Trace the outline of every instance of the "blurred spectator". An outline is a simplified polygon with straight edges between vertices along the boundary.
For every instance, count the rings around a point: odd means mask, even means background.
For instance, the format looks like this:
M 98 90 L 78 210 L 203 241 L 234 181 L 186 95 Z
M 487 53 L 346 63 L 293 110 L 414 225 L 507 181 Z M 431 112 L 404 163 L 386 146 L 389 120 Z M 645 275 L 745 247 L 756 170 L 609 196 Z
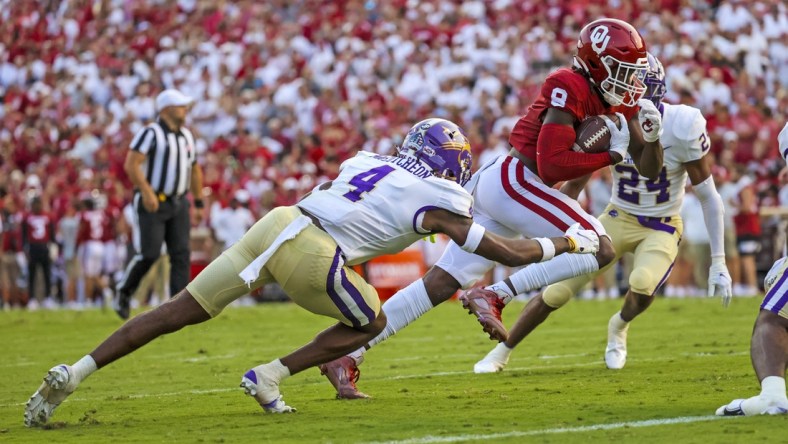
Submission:
M 243 189 L 238 189 L 233 195 L 227 208 L 219 209 L 212 218 L 212 226 L 217 240 L 223 243 L 223 249 L 227 249 L 243 237 L 246 232 L 257 220 L 248 208 L 250 197 L 250 193 Z
M 22 217 L 22 239 L 23 249 L 27 257 L 28 271 L 28 287 L 29 295 L 28 308 L 32 310 L 40 306 L 51 308 L 54 304 L 51 291 L 52 271 L 52 262 L 50 256 L 50 247 L 54 245 L 55 239 L 55 224 L 52 216 L 44 210 L 43 203 L 40 197 L 36 196 L 30 201 L 30 211 Z M 37 272 L 40 268 L 43 280 L 43 293 L 38 297 L 35 284 L 38 277 Z
M 781 0 L 732 0 L 679 2 L 495 1 L 458 2 L 437 0 L 379 2 L 295 0 L 287 2 L 211 1 L 21 1 L 0 0 L 0 117 L 0 183 L 19 205 L 26 199 L 28 177 L 38 177 L 41 198 L 57 219 L 64 214 L 72 197 L 99 189 L 121 209 L 131 198 L 129 182 L 123 171 L 124 152 L 134 134 L 155 117 L 154 96 L 166 88 L 178 88 L 196 100 L 186 126 L 195 130 L 195 143 L 211 192 L 228 202 L 228 193 L 241 187 L 251 193 L 249 209 L 260 216 L 273 206 L 293 201 L 308 191 L 307 182 L 318 183 L 335 178 L 339 165 L 361 148 L 382 153 L 398 143 L 411 122 L 432 115 L 456 120 L 473 141 L 475 169 L 508 149 L 507 131 L 530 103 L 543 77 L 571 58 L 580 26 L 603 15 L 632 21 L 667 68 L 669 100 L 699 106 L 707 117 L 712 149 L 720 164 L 730 169 L 734 161 L 744 163 L 753 176 L 756 198 L 768 204 L 776 191 L 774 134 L 788 118 L 788 6 Z M 108 187 L 120 190 L 111 198 Z
M 64 302 L 68 308 L 77 309 L 80 305 L 77 301 L 77 287 L 78 281 L 81 275 L 81 266 L 77 254 L 77 245 L 79 232 L 80 220 L 78 201 L 74 200 L 72 204 L 68 205 L 65 212 L 58 223 L 56 238 L 61 247 L 61 254 L 64 261 L 64 265 L 66 277 Z
M 0 283 L 4 309 L 8 311 L 13 305 L 24 306 L 27 302 L 22 289 L 19 285 L 21 276 L 21 268 L 19 260 L 22 251 L 21 240 L 21 216 L 16 210 L 16 204 L 12 195 L 6 195 L 3 201 L 3 206 L 0 210 L 2 217 L 2 242 L 0 246 Z
M 684 222 L 684 229 L 680 248 L 683 257 L 692 271 L 692 281 L 689 293 L 694 296 L 702 296 L 707 295 L 708 273 L 711 262 L 710 238 L 704 222 L 703 210 L 699 200 L 692 190 L 692 187 L 687 187 L 681 210 L 681 217 Z
M 736 184 L 737 190 L 737 199 L 735 203 L 737 210 L 734 220 L 741 266 L 741 284 L 739 288 L 734 288 L 734 295 L 743 296 L 753 296 L 758 293 L 757 274 L 755 256 L 761 249 L 761 242 L 760 238 L 761 230 L 759 215 L 759 207 L 752 178 L 748 173 L 745 166 L 737 165 L 734 169 L 731 178 Z

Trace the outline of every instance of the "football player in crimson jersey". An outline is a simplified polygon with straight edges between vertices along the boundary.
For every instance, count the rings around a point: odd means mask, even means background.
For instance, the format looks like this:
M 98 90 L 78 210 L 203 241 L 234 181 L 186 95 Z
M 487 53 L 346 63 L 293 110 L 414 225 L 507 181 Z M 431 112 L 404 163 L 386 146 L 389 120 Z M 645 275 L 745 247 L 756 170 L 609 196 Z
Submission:
M 627 355 L 627 332 L 631 321 L 646 310 L 654 300 L 654 294 L 672 271 L 683 229 L 680 211 L 688 178 L 702 207 L 704 222 L 710 238 L 711 261 L 708 283 L 708 294 L 722 296 L 723 305 L 727 306 L 731 298 L 731 280 L 725 261 L 724 248 L 723 203 L 711 176 L 712 156 L 708 156 L 710 146 L 705 119 L 697 108 L 684 105 L 674 105 L 661 102 L 666 92 L 665 71 L 657 58 L 649 54 L 650 69 L 645 80 L 648 89 L 644 97 L 652 101 L 662 114 L 664 131 L 661 140 L 665 147 L 664 166 L 657 180 L 643 179 L 629 158 L 611 168 L 613 179 L 613 193 L 609 205 L 598 219 L 612 237 L 618 258 L 627 252 L 634 253 L 633 266 L 628 278 L 629 287 L 620 311 L 614 314 L 609 321 L 605 362 L 609 369 L 620 369 L 625 366 Z M 589 274 L 550 285 L 539 295 L 531 299 L 506 339 L 473 367 L 476 373 L 500 372 L 506 365 L 514 347 L 556 310 L 571 300 L 594 276 Z M 589 178 L 584 176 L 565 185 L 570 195 L 578 195 Z
M 659 112 L 650 101 L 639 100 L 646 89 L 643 83 L 648 67 L 646 44 L 635 28 L 621 20 L 601 19 L 586 25 L 580 32 L 573 67 L 558 70 L 547 77 L 537 98 L 513 129 L 510 136 L 511 151 L 480 168 L 468 188 L 474 195 L 474 218 L 487 229 L 510 238 L 523 236 L 533 238 L 559 233 L 575 223 L 598 232 L 601 250 L 594 256 L 571 258 L 561 256 L 553 259 L 549 246 L 545 246 L 545 262 L 527 267 L 511 277 L 486 289 L 475 289 L 464 295 L 464 303 L 477 317 L 490 336 L 503 341 L 497 332 L 507 333 L 500 320 L 500 310 L 515 295 L 569 278 L 596 271 L 609 263 L 615 256 L 614 248 L 598 220 L 585 212 L 575 200 L 551 187 L 557 182 L 580 177 L 600 168 L 621 162 L 629 154 L 645 178 L 657 178 L 662 168 L 662 150 L 659 141 L 661 122 Z M 396 293 L 383 306 L 388 322 L 383 333 L 356 352 L 320 367 L 342 398 L 358 398 L 367 396 L 357 390 L 354 382 L 365 350 L 384 340 L 454 294 L 457 290 L 471 286 L 493 267 L 493 262 L 463 251 L 451 242 L 438 262 L 424 277 Z M 585 117 L 617 113 L 622 124 L 620 129 L 608 119 L 608 127 L 611 131 L 611 151 L 597 154 L 574 152 L 575 129 Z
M 51 214 L 45 211 L 40 197 L 34 197 L 31 202 L 31 211 L 24 216 L 22 224 L 22 236 L 23 248 L 28 257 L 28 279 L 29 301 L 31 309 L 36 303 L 35 285 L 37 268 L 41 268 L 43 274 L 44 292 L 44 298 L 51 303 L 51 261 L 49 247 L 54 241 L 54 220 Z
M 90 196 L 83 199 L 83 210 L 80 216 L 80 222 L 78 240 L 78 254 L 80 259 L 84 280 L 86 300 L 92 301 L 97 293 L 103 293 L 108 284 L 104 275 L 104 265 L 107 253 L 104 240 L 109 229 L 111 222 L 106 212 L 102 209 L 96 209 L 94 197 Z

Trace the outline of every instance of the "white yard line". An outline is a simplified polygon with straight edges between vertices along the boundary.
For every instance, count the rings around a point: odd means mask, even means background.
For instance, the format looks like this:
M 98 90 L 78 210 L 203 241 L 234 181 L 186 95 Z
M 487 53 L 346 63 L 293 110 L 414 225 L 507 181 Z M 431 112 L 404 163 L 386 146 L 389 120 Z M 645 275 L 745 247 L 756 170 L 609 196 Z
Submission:
M 637 428 L 678 424 L 684 424 L 722 419 L 722 417 L 712 416 L 697 416 L 693 417 L 682 417 L 603 424 L 599 424 L 584 426 L 552 428 L 523 431 L 514 431 L 490 434 L 473 434 L 449 436 L 437 436 L 429 435 L 418 438 L 412 438 L 404 440 L 386 441 L 374 441 L 366 444 L 414 444 L 447 443 L 466 441 L 475 441 L 525 437 L 552 434 L 575 433 L 581 433 L 605 430 L 613 430 L 625 428 Z
M 155 398 L 188 395 L 195 395 L 230 392 L 240 390 L 236 388 L 219 388 L 217 389 L 192 390 L 164 393 L 150 393 L 119 395 L 119 398 L 130 398 L 134 399 L 145 398 Z M 474 374 L 473 370 L 461 371 L 437 372 L 422 374 L 414 374 L 378 377 L 370 377 L 364 378 L 365 382 L 372 380 L 378 381 L 416 379 L 420 378 Z M 602 360 L 592 362 L 521 367 L 508 367 L 505 372 L 515 372 L 564 368 L 574 368 L 594 366 L 603 366 Z M 749 354 L 749 352 L 737 352 L 727 354 L 685 353 L 680 356 L 690 356 L 700 358 L 706 358 L 720 356 L 736 356 Z M 674 360 L 675 356 L 670 357 L 643 359 L 630 359 L 630 362 L 660 362 Z M 26 402 L 0 404 L 0 408 L 24 406 Z M 304 385 L 328 384 L 321 378 L 315 381 L 302 383 Z M 73 402 L 88 401 L 88 398 L 74 397 L 67 400 Z M 230 357 L 232 355 L 222 355 L 214 358 Z

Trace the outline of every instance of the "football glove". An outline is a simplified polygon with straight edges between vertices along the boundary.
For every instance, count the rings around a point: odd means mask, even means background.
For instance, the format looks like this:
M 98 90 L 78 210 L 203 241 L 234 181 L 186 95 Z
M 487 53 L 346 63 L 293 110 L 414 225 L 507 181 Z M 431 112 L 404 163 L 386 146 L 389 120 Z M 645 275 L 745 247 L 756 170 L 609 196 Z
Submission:
M 597 233 L 592 230 L 581 229 L 580 223 L 575 223 L 565 232 L 565 236 L 569 242 L 571 248 L 569 252 L 574 253 L 588 253 L 595 254 L 599 249 L 599 239 Z
M 654 142 L 658 141 L 663 132 L 661 114 L 651 100 L 641 99 L 637 102 L 640 109 L 638 115 L 638 119 L 643 137 L 646 142 Z
M 621 155 L 622 160 L 626 158 L 630 139 L 629 128 L 626 120 L 622 113 L 616 113 L 621 127 L 620 129 L 608 116 L 602 116 L 611 134 L 610 151 L 615 152 Z
M 712 258 L 712 264 L 709 270 L 708 291 L 708 296 L 711 297 L 718 295 L 722 297 L 722 303 L 724 307 L 728 306 L 732 297 L 732 288 L 731 290 L 732 281 L 725 263 L 723 259 Z

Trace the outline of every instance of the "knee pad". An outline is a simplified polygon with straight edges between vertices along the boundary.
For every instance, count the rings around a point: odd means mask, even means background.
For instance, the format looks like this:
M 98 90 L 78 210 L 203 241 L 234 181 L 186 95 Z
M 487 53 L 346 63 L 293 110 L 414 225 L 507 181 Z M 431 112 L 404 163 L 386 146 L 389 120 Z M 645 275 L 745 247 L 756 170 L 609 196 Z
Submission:
M 639 267 L 632 270 L 629 279 L 630 290 L 635 293 L 646 295 L 652 295 L 656 289 L 658 283 L 653 274 L 647 267 Z
M 570 287 L 560 282 L 548 286 L 542 293 L 542 298 L 546 305 L 552 308 L 557 309 L 566 304 L 574 295 L 574 293 Z

